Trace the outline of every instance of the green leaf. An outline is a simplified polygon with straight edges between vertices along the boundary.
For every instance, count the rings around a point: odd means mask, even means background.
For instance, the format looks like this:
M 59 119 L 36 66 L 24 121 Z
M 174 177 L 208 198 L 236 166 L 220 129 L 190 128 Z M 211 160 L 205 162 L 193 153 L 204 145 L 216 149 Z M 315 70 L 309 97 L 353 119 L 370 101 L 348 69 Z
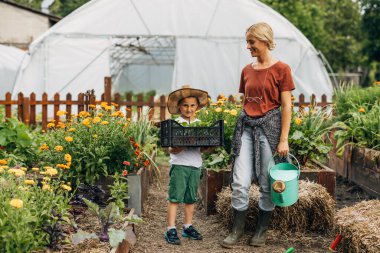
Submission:
M 291 139 L 298 140 L 302 138 L 304 136 L 302 132 L 298 130 L 296 130 L 291 137 Z
M 117 247 L 125 238 L 125 232 L 122 230 L 115 230 L 114 228 L 110 228 L 108 233 L 109 237 L 109 242 L 112 248 L 113 247 Z
M 76 245 L 83 241 L 87 239 L 93 239 L 97 238 L 96 234 L 94 233 L 89 233 L 80 229 L 79 229 L 77 233 L 72 235 L 71 238 L 71 242 L 75 245 Z

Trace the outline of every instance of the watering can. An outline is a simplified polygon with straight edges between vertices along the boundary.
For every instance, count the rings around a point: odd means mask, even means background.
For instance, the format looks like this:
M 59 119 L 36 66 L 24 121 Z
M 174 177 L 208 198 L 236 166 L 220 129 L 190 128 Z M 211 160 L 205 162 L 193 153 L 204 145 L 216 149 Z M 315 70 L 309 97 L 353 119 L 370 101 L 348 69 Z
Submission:
M 286 162 L 275 164 L 272 161 L 269 165 L 268 171 L 271 188 L 271 198 L 273 203 L 278 206 L 284 207 L 292 205 L 297 202 L 298 198 L 298 188 L 299 190 L 298 181 L 300 173 L 300 166 L 298 161 L 293 155 L 289 154 L 290 156 L 294 158 L 298 165 L 297 167 L 291 163 Z

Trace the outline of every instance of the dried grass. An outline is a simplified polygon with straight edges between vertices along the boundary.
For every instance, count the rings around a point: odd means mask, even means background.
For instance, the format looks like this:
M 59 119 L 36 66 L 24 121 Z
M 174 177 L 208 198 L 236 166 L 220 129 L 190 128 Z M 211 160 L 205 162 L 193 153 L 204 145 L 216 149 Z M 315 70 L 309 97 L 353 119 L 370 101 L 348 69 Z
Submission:
M 345 252 L 359 252 L 376 253 L 380 252 L 380 200 L 372 200 L 368 201 L 363 201 L 353 206 L 341 209 L 337 212 L 336 219 L 336 228 L 337 232 L 342 234 L 343 238 L 342 244 Z
M 293 231 L 294 232 L 309 232 L 328 233 L 333 229 L 335 208 L 335 202 L 323 186 L 316 183 L 301 180 L 299 183 L 299 198 L 296 204 L 289 207 L 276 207 L 272 216 L 271 228 L 283 232 Z M 216 203 L 217 211 L 221 217 L 221 222 L 225 225 L 230 227 L 232 226 L 231 215 L 231 190 L 226 188 L 218 194 L 218 199 Z M 250 190 L 249 203 L 249 209 L 247 217 L 246 229 L 252 232 L 255 228 L 258 214 L 258 202 L 259 190 L 257 186 L 253 185 Z

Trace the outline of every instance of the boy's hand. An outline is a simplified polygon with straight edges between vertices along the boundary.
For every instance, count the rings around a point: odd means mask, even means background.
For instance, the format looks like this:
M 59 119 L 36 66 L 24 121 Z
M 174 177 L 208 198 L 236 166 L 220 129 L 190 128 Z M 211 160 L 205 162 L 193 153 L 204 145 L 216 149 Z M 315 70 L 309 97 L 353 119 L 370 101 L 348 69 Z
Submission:
M 203 153 L 208 153 L 206 154 L 211 153 L 215 150 L 215 147 L 201 147 L 200 151 Z
M 186 148 L 183 147 L 169 147 L 169 153 L 173 154 L 177 154 L 181 152 Z

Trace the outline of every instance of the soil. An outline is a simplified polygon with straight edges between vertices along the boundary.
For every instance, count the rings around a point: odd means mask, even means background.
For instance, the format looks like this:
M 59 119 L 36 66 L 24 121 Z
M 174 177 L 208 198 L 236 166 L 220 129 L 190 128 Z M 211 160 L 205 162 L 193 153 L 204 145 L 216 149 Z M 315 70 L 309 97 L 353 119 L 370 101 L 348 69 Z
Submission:
M 142 252 L 146 253 L 153 252 L 213 252 L 217 253 L 228 252 L 236 253 L 234 252 L 280 253 L 284 253 L 288 248 L 293 247 L 295 252 L 312 253 L 329 252 L 328 248 L 330 244 L 334 239 L 334 235 L 306 234 L 297 233 L 281 234 L 273 230 L 269 230 L 267 244 L 265 247 L 255 248 L 248 245 L 248 242 L 252 234 L 248 234 L 241 238 L 237 246 L 232 249 L 227 249 L 223 248 L 219 245 L 219 241 L 223 240 L 228 234 L 228 230 L 219 223 L 218 215 L 206 216 L 204 210 L 200 208 L 196 209 L 193 221 L 194 226 L 201 232 L 204 238 L 202 241 L 195 241 L 180 237 L 181 241 L 181 245 L 171 245 L 166 242 L 163 235 L 166 228 L 166 201 L 169 177 L 168 174 L 168 166 L 161 166 L 161 185 L 153 184 L 148 197 L 142 217 L 145 222 L 143 224 L 136 226 L 137 243 L 132 250 L 133 253 Z M 338 177 L 336 190 L 337 202 L 337 208 L 341 208 L 345 206 L 349 206 L 365 199 L 371 198 L 359 187 Z M 177 226 L 179 234 L 181 233 L 182 223 L 184 217 L 182 205 L 180 206 L 177 218 Z

